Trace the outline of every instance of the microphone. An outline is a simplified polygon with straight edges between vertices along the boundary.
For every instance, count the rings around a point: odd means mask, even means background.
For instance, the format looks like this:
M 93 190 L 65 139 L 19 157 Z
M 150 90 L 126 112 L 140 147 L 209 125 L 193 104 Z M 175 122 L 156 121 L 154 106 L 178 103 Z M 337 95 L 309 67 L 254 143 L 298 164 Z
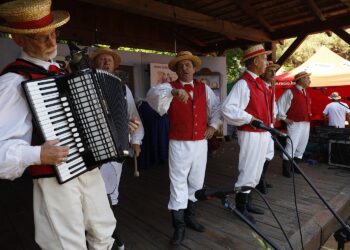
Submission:
M 252 126 L 258 128 L 265 130 L 269 132 L 273 135 L 275 135 L 283 137 L 287 137 L 288 135 L 274 128 L 270 127 L 266 125 L 262 122 L 257 120 L 253 120 L 251 123 Z
M 69 40 L 68 45 L 70 51 L 70 55 L 66 56 L 66 60 L 69 61 L 69 65 L 72 72 L 73 72 L 86 69 L 91 67 L 91 63 L 88 55 L 87 54 L 87 47 L 83 49 L 81 49 L 76 45 L 72 42 L 70 41 Z
M 246 186 L 239 187 L 229 186 L 231 187 L 217 188 L 204 188 L 196 191 L 195 194 L 195 198 L 198 200 L 208 200 L 215 197 L 221 199 L 226 197 L 227 195 L 232 194 L 238 192 L 244 192 L 253 189 L 252 187 Z

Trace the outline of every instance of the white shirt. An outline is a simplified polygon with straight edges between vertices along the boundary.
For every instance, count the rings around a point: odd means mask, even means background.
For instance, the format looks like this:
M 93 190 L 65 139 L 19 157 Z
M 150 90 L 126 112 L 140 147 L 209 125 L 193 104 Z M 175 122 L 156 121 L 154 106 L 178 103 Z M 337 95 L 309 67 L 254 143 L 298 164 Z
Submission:
M 338 128 L 344 128 L 345 126 L 346 114 L 350 112 L 349 108 L 347 104 L 342 102 L 331 102 L 333 103 L 329 103 L 325 108 L 323 112 L 323 114 L 328 116 L 329 121 L 328 125 L 330 126 L 334 126 Z
M 0 178 L 13 179 L 20 177 L 28 166 L 34 164 L 40 164 L 40 158 L 41 146 L 31 146 L 30 144 L 32 136 L 32 117 L 21 86 L 21 82 L 27 80 L 21 75 L 13 73 L 8 73 L 0 77 Z M 43 61 L 29 56 L 24 51 L 20 57 L 46 69 L 52 64 L 58 65 L 52 62 Z
M 292 99 L 293 99 L 293 95 L 291 89 L 287 89 L 279 99 L 277 103 L 278 111 L 278 116 L 277 114 L 278 119 L 283 120 L 285 120 L 287 117 L 287 113 L 291 105 Z M 303 87 L 299 86 L 301 85 L 296 85 L 296 88 L 301 91 L 303 90 Z
M 152 108 L 162 116 L 167 112 L 173 99 L 173 95 L 171 93 L 172 89 L 173 89 L 170 83 L 165 83 L 161 84 L 158 84 L 150 89 L 147 94 L 147 101 Z M 206 94 L 207 111 L 208 117 L 208 125 L 214 128 L 217 130 L 222 123 L 220 109 L 221 108 L 219 99 L 211 89 L 205 84 Z M 183 86 L 184 82 L 180 81 Z M 193 81 L 189 83 L 193 85 Z
M 244 79 L 241 79 L 235 83 L 231 91 L 227 97 L 222 105 L 222 113 L 225 119 L 229 124 L 237 126 L 241 126 L 247 124 L 249 124 L 252 118 L 252 115 L 245 111 L 245 110 L 249 103 L 250 99 L 250 90 L 247 83 Z M 255 80 L 259 76 L 252 72 L 247 70 L 246 72 L 250 74 Z
M 128 116 L 129 120 L 134 117 L 136 117 L 140 122 L 140 126 L 139 126 L 131 137 L 131 144 L 137 144 L 141 145 L 141 142 L 144 136 L 144 128 L 142 123 L 133 98 L 132 93 L 128 86 L 126 86 L 126 98 L 127 102 Z

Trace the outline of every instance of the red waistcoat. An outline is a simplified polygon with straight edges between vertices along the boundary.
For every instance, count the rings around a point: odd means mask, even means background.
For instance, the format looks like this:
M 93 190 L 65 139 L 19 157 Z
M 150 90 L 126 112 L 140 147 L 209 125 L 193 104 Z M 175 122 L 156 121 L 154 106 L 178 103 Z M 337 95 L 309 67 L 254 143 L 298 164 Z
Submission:
M 17 59 L 16 61 L 10 64 L 2 71 L 1 75 L 11 72 L 19 74 L 29 79 L 38 79 L 43 78 L 54 75 L 56 73 L 50 72 L 39 66 L 25 60 L 21 59 Z M 29 167 L 29 172 L 33 178 L 52 177 L 56 175 L 54 171 L 53 166 L 47 165 L 33 165 Z M 39 135 L 37 135 L 35 127 L 33 127 L 32 145 L 39 145 L 43 143 L 40 139 Z M 61 73 L 64 73 L 63 69 Z
M 311 98 L 305 88 L 305 91 L 306 95 L 303 94 L 300 90 L 295 87 L 297 86 L 293 86 L 291 89 L 293 96 L 291 103 L 291 105 L 287 113 L 287 118 L 292 120 L 296 122 L 306 121 L 310 121 L 311 115 Z
M 265 85 L 263 81 L 259 78 L 254 79 L 248 72 L 244 72 L 246 73 L 241 78 L 246 81 L 250 92 L 250 99 L 248 105 L 245 110 L 246 112 L 250 114 L 256 118 L 261 120 L 264 124 L 269 125 L 272 123 L 273 109 L 271 105 L 273 101 L 273 97 L 272 93 Z M 255 129 L 247 124 L 242 126 L 238 127 L 238 129 L 243 131 L 258 132 L 266 132 L 266 130 L 259 129 Z
M 206 93 L 205 84 L 194 79 L 193 99 L 190 97 L 186 103 L 180 102 L 175 96 L 170 105 L 168 112 L 170 126 L 169 133 L 169 138 L 176 140 L 200 140 L 204 139 L 205 132 L 207 127 L 207 110 Z M 184 89 L 180 81 L 178 80 L 170 83 L 173 88 Z

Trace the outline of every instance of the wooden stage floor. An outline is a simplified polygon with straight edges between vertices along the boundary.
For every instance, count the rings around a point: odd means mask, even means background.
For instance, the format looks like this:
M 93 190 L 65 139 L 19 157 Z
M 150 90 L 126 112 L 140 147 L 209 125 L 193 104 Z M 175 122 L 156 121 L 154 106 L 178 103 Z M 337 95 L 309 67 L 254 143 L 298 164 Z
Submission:
M 252 230 L 233 214 L 222 206 L 219 199 L 199 202 L 197 212 L 198 220 L 208 229 L 203 233 L 197 233 L 190 229 L 186 229 L 186 237 L 181 246 L 174 248 L 168 244 L 173 231 L 170 214 L 167 208 L 169 193 L 168 165 L 164 164 L 142 171 L 139 178 L 132 177 L 133 167 L 128 165 L 124 169 L 120 190 L 119 219 L 122 234 L 128 250 L 177 249 L 243 249 L 259 249 L 259 242 Z M 26 176 L 12 182 L 0 179 L 0 249 L 5 250 L 34 250 L 39 249 L 34 242 L 34 230 L 32 214 L 32 199 L 31 180 Z M 295 175 L 295 181 L 300 220 L 302 225 L 303 240 L 305 249 L 318 249 L 337 228 L 341 227 L 300 175 Z M 267 174 L 269 182 L 273 185 L 266 197 L 277 217 L 280 221 L 290 240 L 294 249 L 301 249 L 300 237 L 295 210 L 292 180 L 281 176 L 281 154 L 277 152 L 271 164 Z M 309 165 L 303 162 L 303 169 L 333 208 L 346 220 L 350 215 L 350 169 L 330 169 L 328 165 L 323 164 Z M 225 187 L 233 184 L 237 176 L 238 146 L 235 141 L 224 143 L 221 147 L 208 161 L 205 185 L 209 187 Z M 257 221 L 257 225 L 272 241 L 283 249 L 290 249 L 282 233 L 273 217 L 264 204 L 260 197 L 254 194 L 253 199 L 254 204 L 265 211 L 265 215 L 254 215 Z M 228 199 L 234 204 L 234 195 Z

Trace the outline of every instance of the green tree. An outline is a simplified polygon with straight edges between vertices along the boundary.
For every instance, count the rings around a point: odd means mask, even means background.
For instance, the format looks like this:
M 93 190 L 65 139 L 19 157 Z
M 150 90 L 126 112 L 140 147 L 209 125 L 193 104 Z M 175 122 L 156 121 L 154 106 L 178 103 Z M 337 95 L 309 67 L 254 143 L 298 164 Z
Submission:
M 333 33 L 330 37 L 324 33 L 317 34 L 308 36 L 295 52 L 288 59 L 283 66 L 284 70 L 288 71 L 300 65 L 310 58 L 321 46 L 325 46 L 345 59 L 350 60 L 350 46 L 344 41 Z M 285 52 L 295 39 L 296 38 L 290 39 L 285 40 L 283 45 L 276 45 L 276 57 L 278 58 Z

